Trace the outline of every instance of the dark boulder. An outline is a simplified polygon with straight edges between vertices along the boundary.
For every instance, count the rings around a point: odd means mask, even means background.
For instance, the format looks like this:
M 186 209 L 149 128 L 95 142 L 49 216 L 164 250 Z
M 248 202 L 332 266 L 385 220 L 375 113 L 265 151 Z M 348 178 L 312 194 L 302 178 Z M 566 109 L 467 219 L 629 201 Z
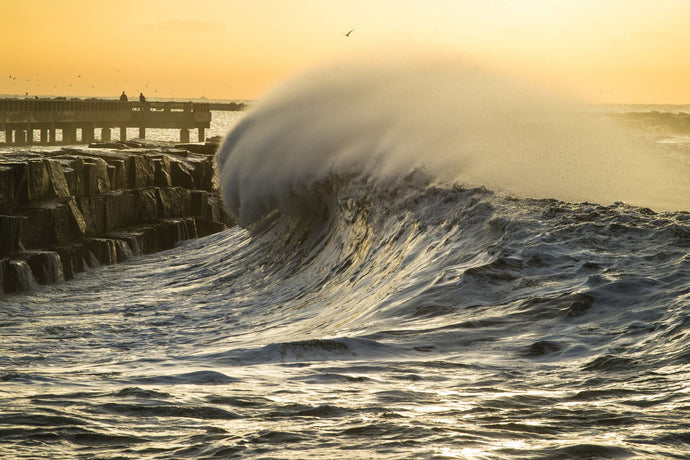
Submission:
M 20 239 L 24 222 L 28 219 L 24 216 L 12 215 L 0 215 L 0 256 L 4 256 L 20 250 L 21 246 L 21 242 Z
M 170 173 L 173 187 L 180 187 L 192 190 L 196 188 L 196 184 L 188 166 L 180 161 L 170 161 Z

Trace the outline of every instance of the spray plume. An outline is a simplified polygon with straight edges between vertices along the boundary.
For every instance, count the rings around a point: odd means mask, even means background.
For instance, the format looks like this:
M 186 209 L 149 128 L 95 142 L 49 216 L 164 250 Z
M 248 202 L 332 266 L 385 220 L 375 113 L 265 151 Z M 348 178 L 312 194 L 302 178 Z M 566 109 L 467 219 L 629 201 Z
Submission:
M 619 201 L 661 209 L 688 209 L 688 176 L 661 164 L 652 147 L 583 105 L 579 105 L 523 81 L 480 68 L 454 58 L 424 58 L 374 59 L 363 63 L 337 62 L 304 73 L 276 87 L 248 112 L 240 124 L 226 136 L 217 156 L 220 183 L 228 207 L 245 226 L 276 208 L 289 213 L 291 200 L 297 195 L 308 193 L 312 186 L 327 177 L 361 174 L 380 179 L 401 176 L 421 166 L 440 182 L 479 186 L 526 197 L 598 202 L 603 204 Z

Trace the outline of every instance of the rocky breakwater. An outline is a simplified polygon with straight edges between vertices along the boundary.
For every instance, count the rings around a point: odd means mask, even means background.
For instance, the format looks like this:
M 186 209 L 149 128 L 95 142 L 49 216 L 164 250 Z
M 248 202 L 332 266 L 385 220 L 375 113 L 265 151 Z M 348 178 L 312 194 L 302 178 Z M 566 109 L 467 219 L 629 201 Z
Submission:
M 51 152 L 15 151 L 0 153 L 0 294 L 29 290 L 38 285 L 68 280 L 78 273 L 100 265 L 117 263 L 133 256 L 169 249 L 181 241 L 218 232 L 233 224 L 214 185 L 214 146 L 205 149 L 130 143 L 100 144 L 82 149 L 65 148 Z

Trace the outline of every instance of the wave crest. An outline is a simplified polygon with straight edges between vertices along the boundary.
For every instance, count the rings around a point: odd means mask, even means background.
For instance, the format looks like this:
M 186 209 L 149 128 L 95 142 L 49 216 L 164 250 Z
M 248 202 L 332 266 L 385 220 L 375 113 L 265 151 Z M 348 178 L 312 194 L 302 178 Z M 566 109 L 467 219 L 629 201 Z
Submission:
M 425 58 L 375 64 L 338 63 L 309 71 L 279 86 L 259 102 L 225 138 L 216 157 L 220 183 L 227 205 L 242 226 L 247 226 L 275 210 L 298 216 L 310 207 L 323 205 L 323 185 L 331 183 L 333 178 L 364 176 L 377 181 L 392 181 L 420 168 L 445 185 L 457 182 L 473 187 L 479 185 L 529 198 L 554 198 L 569 201 L 590 201 L 604 204 L 622 201 L 658 209 L 680 209 L 688 203 L 678 203 L 678 186 L 687 186 L 687 178 L 655 159 L 648 145 L 587 109 L 519 80 L 452 59 Z M 668 180 L 649 180 L 659 176 Z

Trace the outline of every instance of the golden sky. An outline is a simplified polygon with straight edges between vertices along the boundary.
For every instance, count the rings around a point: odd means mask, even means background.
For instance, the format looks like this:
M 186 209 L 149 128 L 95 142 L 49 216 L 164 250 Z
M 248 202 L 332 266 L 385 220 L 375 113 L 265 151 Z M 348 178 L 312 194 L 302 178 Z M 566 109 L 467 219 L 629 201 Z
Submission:
M 386 50 L 398 52 L 410 49 L 438 50 L 508 71 L 566 91 L 594 103 L 690 103 L 690 1 L 682 0 L 213 0 L 119 0 L 113 3 L 88 0 L 5 0 L 0 13 L 0 40 L 4 43 L 1 60 L 0 94 L 116 97 L 124 90 L 132 97 L 142 91 L 150 98 L 256 99 L 281 80 L 311 66 L 343 56 L 365 55 Z M 353 28 L 350 38 L 342 35 Z

